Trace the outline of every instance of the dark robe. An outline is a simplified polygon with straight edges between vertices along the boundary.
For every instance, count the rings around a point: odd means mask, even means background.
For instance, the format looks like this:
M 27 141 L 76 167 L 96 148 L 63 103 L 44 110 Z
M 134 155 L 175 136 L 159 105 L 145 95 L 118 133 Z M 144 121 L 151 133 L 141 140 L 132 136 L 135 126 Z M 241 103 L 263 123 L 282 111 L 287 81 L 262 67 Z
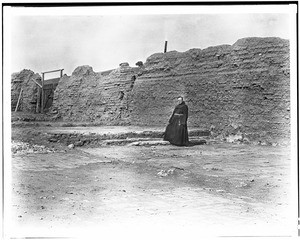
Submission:
M 187 126 L 188 112 L 188 108 L 184 101 L 182 103 L 176 106 L 170 119 L 169 122 L 168 126 L 166 128 L 164 135 L 164 140 L 169 141 L 171 144 L 179 146 L 187 146 L 189 143 Z

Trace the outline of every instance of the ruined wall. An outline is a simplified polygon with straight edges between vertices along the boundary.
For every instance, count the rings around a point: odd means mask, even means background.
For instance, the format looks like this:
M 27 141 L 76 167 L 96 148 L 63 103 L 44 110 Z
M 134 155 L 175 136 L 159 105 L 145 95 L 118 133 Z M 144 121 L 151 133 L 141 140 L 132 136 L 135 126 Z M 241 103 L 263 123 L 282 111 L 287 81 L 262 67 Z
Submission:
M 137 68 L 131 68 L 128 64 L 120 64 L 120 67 L 116 69 L 103 74 L 94 72 L 91 66 L 80 66 L 75 69 L 71 76 L 64 75 L 57 87 L 54 94 L 54 99 L 52 108 L 52 112 L 57 113 L 57 118 L 60 118 L 66 121 L 89 122 L 100 123 L 110 125 L 129 124 L 129 115 L 128 106 L 132 90 L 135 80 L 135 73 L 137 72 Z
M 85 121 L 113 125 L 121 124 L 142 125 L 166 125 L 176 103 L 176 99 L 180 94 L 184 97 L 189 109 L 189 117 L 188 124 L 206 130 L 210 130 L 216 135 L 225 135 L 240 133 L 249 138 L 278 139 L 290 136 L 290 87 L 289 64 L 289 41 L 278 38 L 247 38 L 238 40 L 234 45 L 224 45 L 200 49 L 194 49 L 181 53 L 175 51 L 155 54 L 149 57 L 143 66 L 139 68 L 132 68 L 127 64 L 121 64 L 119 68 L 101 73 L 95 73 L 90 66 L 82 66 L 75 69 L 71 76 L 63 76 L 54 94 L 53 112 L 60 118 L 66 121 Z
M 40 75 L 33 72 L 33 71 L 25 69 L 17 73 L 13 73 L 11 77 L 11 110 L 14 111 L 16 107 L 18 99 L 21 89 L 23 89 L 22 96 L 21 100 L 20 101 L 18 109 L 19 111 L 30 112 L 35 112 L 36 108 L 37 96 L 37 87 L 33 80 L 37 81 L 41 81 L 41 79 Z
M 212 47 L 203 50 L 194 49 L 181 53 L 175 51 L 155 54 L 149 57 L 144 65 L 144 70 L 135 82 L 132 101 L 130 107 L 132 123 L 142 125 L 166 125 L 176 103 L 177 96 L 183 95 L 189 108 L 189 126 L 195 126 L 205 129 L 210 129 L 219 134 L 223 133 L 225 135 L 240 132 L 253 137 L 272 138 L 281 138 L 289 135 L 290 106 L 289 41 L 278 38 L 246 38 L 238 40 L 235 44 Z

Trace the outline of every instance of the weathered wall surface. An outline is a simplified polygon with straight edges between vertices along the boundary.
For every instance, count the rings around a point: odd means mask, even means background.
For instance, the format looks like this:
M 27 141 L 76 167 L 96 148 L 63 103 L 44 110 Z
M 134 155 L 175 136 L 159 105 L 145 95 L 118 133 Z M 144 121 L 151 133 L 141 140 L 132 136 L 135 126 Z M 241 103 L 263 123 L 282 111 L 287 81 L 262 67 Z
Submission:
M 278 138 L 288 137 L 290 133 L 290 108 L 289 41 L 278 38 L 247 38 L 238 40 L 234 45 L 222 45 L 201 50 L 194 49 L 181 53 L 175 51 L 155 54 L 149 57 L 143 66 L 139 68 L 133 68 L 126 64 L 120 64 L 120 68 L 96 74 L 90 66 L 82 66 L 75 69 L 71 76 L 64 75 L 60 81 L 55 91 L 53 105 L 51 111 L 56 114 L 56 118 L 67 121 L 86 122 L 91 122 L 109 125 L 129 124 L 134 125 L 156 125 L 165 126 L 176 104 L 176 100 L 179 95 L 183 96 L 189 108 L 189 117 L 188 124 L 206 130 L 211 130 L 214 134 L 227 136 L 231 134 L 241 133 L 245 136 L 272 140 Z M 34 111 L 36 99 L 36 86 L 30 78 L 37 79 L 41 77 L 28 70 L 12 75 L 12 110 L 16 104 L 21 87 L 24 87 L 23 106 L 23 111 Z
M 197 126 L 204 129 L 211 129 L 217 133 L 227 134 L 240 132 L 250 136 L 266 138 L 280 138 L 289 135 L 289 125 L 290 115 L 289 111 L 290 103 L 289 48 L 289 41 L 278 38 L 247 38 L 238 40 L 235 44 L 212 47 L 203 50 L 193 49 L 183 53 L 176 52 L 160 53 L 150 56 L 145 63 L 143 72 L 136 80 L 133 90 L 133 97 L 130 105 L 131 117 L 131 123 L 145 125 L 165 125 L 169 118 L 176 103 L 177 96 L 183 95 L 189 108 L 189 126 Z
M 71 76 L 64 75 L 57 87 L 55 91 L 52 111 L 58 113 L 57 117 L 67 121 L 80 121 L 85 122 L 85 121 L 105 124 L 109 125 L 128 124 L 130 123 L 128 107 L 131 91 L 134 85 L 136 68 L 131 68 L 126 64 L 122 64 L 119 68 L 109 72 L 108 74 L 95 73 L 91 66 L 80 66 L 75 69 Z
M 36 110 L 37 92 L 37 87 L 33 80 L 37 81 L 41 81 L 41 79 L 40 75 L 33 72 L 33 71 L 25 69 L 17 73 L 13 73 L 11 77 L 11 110 L 14 111 L 16 107 L 19 96 L 21 89 L 23 89 L 22 96 L 22 97 L 19 104 L 18 110 L 26 112 L 35 112 Z

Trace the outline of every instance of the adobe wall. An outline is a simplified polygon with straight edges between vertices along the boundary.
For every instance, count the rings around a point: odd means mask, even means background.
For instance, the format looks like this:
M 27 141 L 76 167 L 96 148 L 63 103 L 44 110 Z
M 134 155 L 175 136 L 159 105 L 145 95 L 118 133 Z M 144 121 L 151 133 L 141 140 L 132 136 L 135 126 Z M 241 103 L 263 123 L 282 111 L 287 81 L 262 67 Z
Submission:
M 64 75 L 56 88 L 51 112 L 55 114 L 55 118 L 66 121 L 91 122 L 107 125 L 149 125 L 166 126 L 179 95 L 183 96 L 189 108 L 188 126 L 198 127 L 204 130 L 211 130 L 214 135 L 225 135 L 240 133 L 247 137 L 266 139 L 271 141 L 288 137 L 290 133 L 290 90 L 289 41 L 278 38 L 246 38 L 238 40 L 234 45 L 224 45 L 200 49 L 192 49 L 182 53 L 174 51 L 154 54 L 147 59 L 143 66 L 134 69 L 125 63 L 115 70 L 97 73 L 89 66 L 81 66 L 76 68 L 71 76 Z M 28 85 L 27 97 L 29 102 L 34 102 L 34 83 L 28 80 L 32 77 L 40 77 L 31 71 L 25 70 L 13 76 L 13 79 L 23 79 L 23 86 Z M 15 103 L 20 86 L 13 83 L 12 94 L 12 107 Z M 32 112 L 32 107 L 24 107 L 24 108 Z
M 108 125 L 119 125 L 130 124 L 128 105 L 131 98 L 131 93 L 135 80 L 136 68 L 132 68 L 127 64 L 122 64 L 119 68 L 111 71 L 107 74 L 95 73 L 91 66 L 80 66 L 75 69 L 71 76 L 64 75 L 60 81 L 55 91 L 52 112 L 57 112 L 57 118 L 60 118 L 66 121 L 87 122 L 91 122 Z
M 289 136 L 290 111 L 289 41 L 278 38 L 247 38 L 238 40 L 235 44 L 212 47 L 203 50 L 193 49 L 183 53 L 173 52 L 155 54 L 149 57 L 144 65 L 144 70 L 135 83 L 133 90 L 133 98 L 130 106 L 132 123 L 140 125 L 166 125 L 176 103 L 176 99 L 178 95 L 183 95 L 189 108 L 189 126 L 195 126 L 205 129 L 210 129 L 219 134 L 221 133 L 225 135 L 240 132 L 253 137 L 270 138 L 280 138 Z
M 41 77 L 39 74 L 32 72 L 34 71 L 23 69 L 25 70 L 19 71 L 21 72 L 13 73 L 11 76 L 11 110 L 14 111 L 16 107 L 21 89 L 23 89 L 23 90 L 18 109 L 19 111 L 28 112 L 34 113 L 36 111 L 37 91 L 37 87 L 33 80 L 37 81 L 41 81 Z

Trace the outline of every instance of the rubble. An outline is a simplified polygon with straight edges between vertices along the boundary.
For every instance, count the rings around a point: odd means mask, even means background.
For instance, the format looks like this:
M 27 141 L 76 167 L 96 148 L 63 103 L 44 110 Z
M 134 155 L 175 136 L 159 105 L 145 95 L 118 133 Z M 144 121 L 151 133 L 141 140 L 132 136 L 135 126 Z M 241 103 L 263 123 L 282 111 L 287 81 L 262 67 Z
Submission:
M 161 170 L 156 174 L 161 177 L 165 177 L 170 175 L 174 175 L 176 172 L 176 170 L 182 170 L 184 169 L 180 168 L 173 167 L 167 170 Z
M 52 148 L 44 147 L 46 146 L 40 145 L 32 144 L 24 142 L 12 141 L 11 150 L 13 154 L 17 154 L 32 153 L 51 153 L 56 152 L 56 150 Z
M 74 144 L 71 144 L 67 146 L 69 147 L 67 148 L 71 149 L 75 147 Z

